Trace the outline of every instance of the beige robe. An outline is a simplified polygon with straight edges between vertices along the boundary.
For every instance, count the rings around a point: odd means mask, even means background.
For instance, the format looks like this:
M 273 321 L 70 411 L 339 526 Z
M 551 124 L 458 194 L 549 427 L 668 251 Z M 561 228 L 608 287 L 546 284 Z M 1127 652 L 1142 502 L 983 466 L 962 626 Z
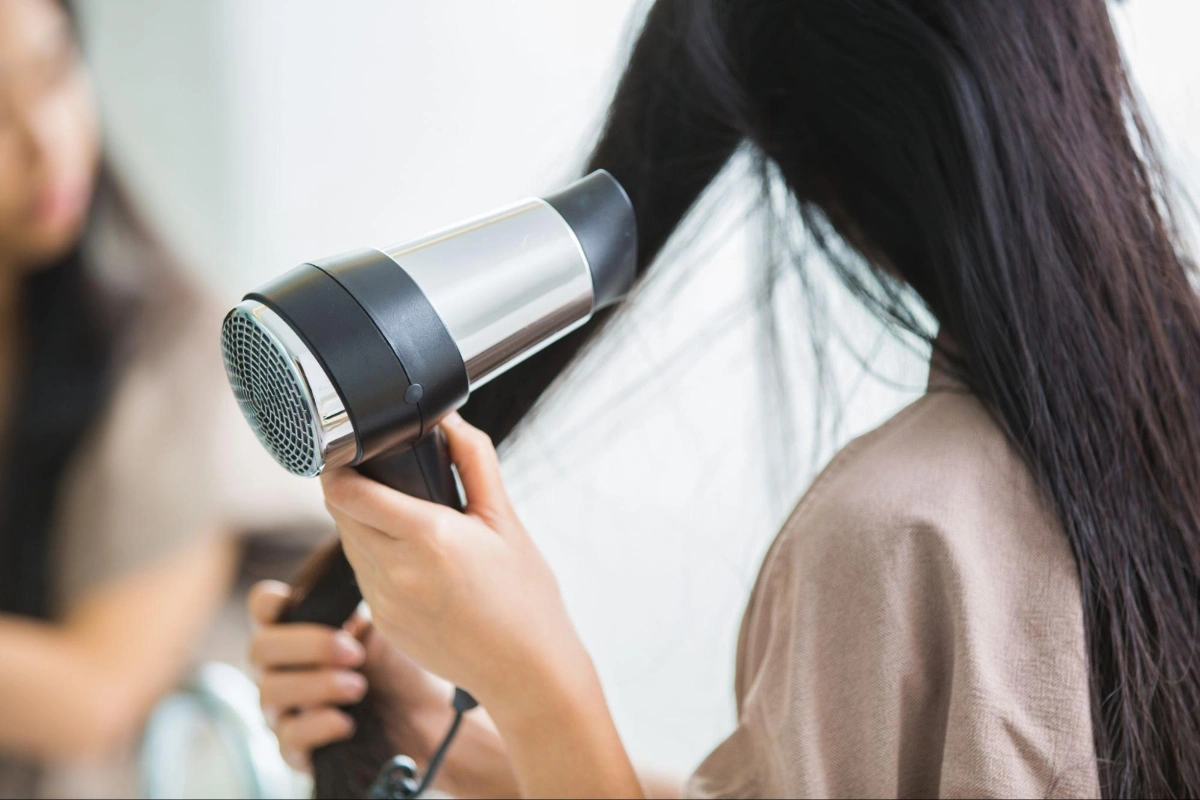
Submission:
M 717 797 L 1096 797 L 1099 791 L 1091 724 L 1087 662 L 1076 564 L 1065 535 L 1033 484 L 1029 470 L 977 399 L 935 370 L 928 393 L 883 426 L 850 444 L 822 473 L 795 510 L 768 553 L 745 615 L 738 645 L 736 691 L 739 721 L 735 732 L 706 759 L 688 785 L 690 795 Z

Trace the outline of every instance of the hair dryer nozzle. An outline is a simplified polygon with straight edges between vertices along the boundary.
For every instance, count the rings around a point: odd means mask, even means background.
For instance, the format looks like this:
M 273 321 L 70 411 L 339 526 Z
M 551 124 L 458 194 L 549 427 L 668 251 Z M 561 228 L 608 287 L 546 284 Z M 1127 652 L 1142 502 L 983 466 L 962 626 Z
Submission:
M 279 463 L 294 474 L 309 477 L 319 474 L 323 469 L 351 463 L 357 455 L 358 448 L 353 426 L 342 401 L 327 373 L 295 331 L 271 309 L 261 303 L 251 300 L 242 302 L 227 314 L 222 331 L 222 347 L 227 375 L 242 412 L 263 445 Z

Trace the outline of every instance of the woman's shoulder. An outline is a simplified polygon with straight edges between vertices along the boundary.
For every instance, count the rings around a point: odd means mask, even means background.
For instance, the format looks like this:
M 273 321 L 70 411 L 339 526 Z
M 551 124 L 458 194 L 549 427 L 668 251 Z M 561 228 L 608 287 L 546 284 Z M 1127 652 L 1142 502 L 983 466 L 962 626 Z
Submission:
M 162 302 L 148 305 L 132 330 L 108 423 L 107 438 L 110 466 L 140 471 L 144 468 L 133 464 L 158 464 L 157 468 L 171 474 L 172 482 L 190 486 L 190 490 L 207 498 L 210 507 L 227 515 L 226 522 L 252 528 L 272 528 L 281 523 L 310 523 L 325 516 L 316 484 L 291 475 L 274 462 L 258 442 L 241 414 L 227 379 L 220 346 L 220 330 L 225 311 L 206 290 L 181 278 L 182 285 L 162 295 Z
M 836 539 L 839 546 L 864 550 L 893 548 L 901 538 L 927 537 L 958 558 L 986 555 L 993 563 L 1001 556 L 1022 558 L 1033 555 L 1069 557 L 1066 540 L 1051 508 L 1045 503 L 1028 466 L 980 400 L 959 386 L 940 386 L 920 398 L 881 426 L 848 444 L 828 465 L 793 512 L 782 534 L 787 537 Z
M 174 259 L 170 251 L 142 223 L 120 192 L 107 191 L 99 195 L 83 245 L 83 256 L 89 278 L 98 299 L 96 304 L 115 343 L 113 374 L 119 388 L 130 377 L 150 372 L 170 379 L 147 381 L 146 389 L 163 396 L 186 392 L 199 384 L 210 384 L 221 314 L 210 292 Z
M 831 462 L 793 512 L 764 562 L 739 639 L 738 692 L 743 727 L 753 731 L 788 731 L 787 739 L 816 747 L 813 760 L 789 760 L 794 753 L 779 752 L 770 761 L 782 772 L 770 780 L 786 794 L 977 796 L 980 790 L 1022 796 L 1094 792 L 1095 766 L 1091 745 L 1087 663 L 1078 582 L 1073 556 L 1054 514 L 1042 503 L 1031 474 L 983 405 L 967 392 L 938 390 L 927 394 L 879 428 L 851 443 Z
M 910 626 L 935 639 L 948 635 L 949 659 L 991 662 L 1031 656 L 1035 650 L 1049 663 L 1085 663 L 1082 614 L 1076 563 L 1064 531 L 1022 459 L 978 398 L 963 390 L 941 390 L 928 393 L 876 430 L 852 442 L 829 464 L 786 522 L 763 565 L 755 598 L 758 631 L 768 640 L 802 605 L 819 603 L 831 617 L 859 626 L 865 616 L 881 626 Z
M 199 536 L 228 532 L 294 530 L 306 540 L 325 535 L 327 526 L 317 484 L 288 474 L 268 457 L 241 416 L 225 376 L 219 343 L 223 311 L 197 284 L 176 275 L 170 285 L 141 293 L 135 315 L 122 334 L 109 405 L 65 477 L 59 528 L 63 599 L 166 554 Z
M 126 304 L 113 364 L 113 392 L 104 429 L 131 448 L 159 443 L 155 450 L 196 447 L 204 438 L 228 433 L 228 416 L 223 409 L 231 400 L 220 355 L 219 334 L 222 315 L 218 305 L 201 285 L 185 274 L 165 271 L 149 277 L 136 299 Z M 120 446 L 112 455 L 119 457 Z

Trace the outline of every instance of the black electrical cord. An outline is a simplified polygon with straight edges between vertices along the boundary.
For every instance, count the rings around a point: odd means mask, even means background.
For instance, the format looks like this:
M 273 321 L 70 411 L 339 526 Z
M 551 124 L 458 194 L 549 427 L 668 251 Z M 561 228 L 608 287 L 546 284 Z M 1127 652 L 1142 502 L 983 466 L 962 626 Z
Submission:
M 456 688 L 452 703 L 455 714 L 449 729 L 431 758 L 423 776 L 418 780 L 415 762 L 409 756 L 399 755 L 394 757 L 385 764 L 370 788 L 368 797 L 372 800 L 404 800 L 421 797 L 433 783 L 460 726 L 465 713 L 478 705 L 474 698 L 462 689 Z

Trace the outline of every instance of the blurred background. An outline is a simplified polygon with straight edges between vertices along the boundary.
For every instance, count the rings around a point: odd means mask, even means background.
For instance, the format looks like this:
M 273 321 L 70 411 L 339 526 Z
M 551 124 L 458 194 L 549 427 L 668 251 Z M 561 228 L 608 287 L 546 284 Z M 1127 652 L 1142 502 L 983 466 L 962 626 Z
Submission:
M 84 52 L 94 74 L 109 155 L 139 206 L 185 267 L 223 305 L 301 261 L 358 247 L 399 242 L 518 198 L 551 190 L 579 174 L 645 6 L 628 0 L 443 0 L 439 3 L 295 0 L 109 0 L 79 4 Z M 927 352 L 894 340 L 821 276 L 816 284 L 830 299 L 829 369 L 840 412 L 816 403 L 808 318 L 795 287 L 783 287 L 775 300 L 789 369 L 778 377 L 757 354 L 765 335 L 755 195 L 735 163 L 705 200 L 617 331 L 590 354 L 505 456 L 505 472 L 520 513 L 559 577 L 571 612 L 595 659 L 626 745 L 639 761 L 688 772 L 734 725 L 732 685 L 737 626 L 763 552 L 802 489 L 837 446 L 884 420 L 923 391 Z M 1169 160 L 1186 189 L 1200 177 L 1194 135 L 1200 132 L 1200 64 L 1191 39 L 1200 24 L 1200 6 L 1189 0 L 1132 0 L 1115 9 L 1139 84 L 1162 130 Z M 151 757 L 173 774 L 155 778 L 198 795 L 248 792 L 213 764 L 242 764 L 247 756 L 213 741 L 191 721 L 215 708 L 255 708 L 235 669 L 216 666 L 193 678 L 194 693 L 178 696 L 155 714 Z M 195 660 L 218 659 L 244 669 L 241 597 L 227 603 L 221 621 Z M 265 730 L 242 730 L 251 751 L 269 761 Z M 269 791 L 304 792 L 304 786 L 279 772 Z M 280 549 L 296 553 L 315 540 L 306 534 Z M 243 562 L 241 586 L 263 570 Z M 187 763 L 169 763 L 172 753 L 189 753 Z

